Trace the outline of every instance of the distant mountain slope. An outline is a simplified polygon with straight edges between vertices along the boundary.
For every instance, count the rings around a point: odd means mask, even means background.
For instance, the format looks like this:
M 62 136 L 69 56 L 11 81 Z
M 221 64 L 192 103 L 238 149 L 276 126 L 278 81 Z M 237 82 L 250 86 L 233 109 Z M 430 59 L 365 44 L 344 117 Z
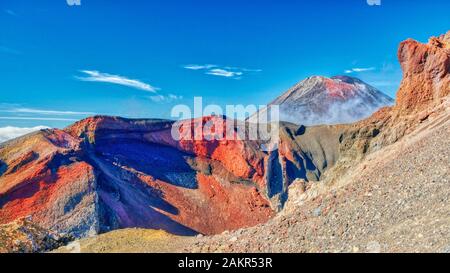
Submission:
M 394 104 L 393 100 L 382 92 L 371 86 L 356 78 L 345 76 L 337 76 L 330 78 L 319 76 L 313 76 L 302 81 L 293 87 L 268 105 L 280 105 L 280 120 L 308 126 L 324 124 L 338 124 L 351 123 L 366 118 L 382 107 Z M 260 114 L 267 114 L 264 109 Z

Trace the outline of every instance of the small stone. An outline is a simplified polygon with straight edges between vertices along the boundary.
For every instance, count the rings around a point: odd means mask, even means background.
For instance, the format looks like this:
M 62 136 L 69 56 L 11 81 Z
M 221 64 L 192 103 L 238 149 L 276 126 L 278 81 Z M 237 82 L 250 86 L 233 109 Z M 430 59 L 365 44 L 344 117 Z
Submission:
M 372 241 L 367 244 L 367 252 L 370 253 L 380 253 L 381 251 L 381 247 L 380 243 L 379 243 L 376 241 Z
M 319 207 L 315 209 L 314 209 L 312 213 L 313 216 L 315 217 L 319 217 L 321 215 L 322 209 L 323 208 Z
M 445 253 L 450 253 L 450 245 L 448 245 L 448 246 L 444 248 L 442 252 Z

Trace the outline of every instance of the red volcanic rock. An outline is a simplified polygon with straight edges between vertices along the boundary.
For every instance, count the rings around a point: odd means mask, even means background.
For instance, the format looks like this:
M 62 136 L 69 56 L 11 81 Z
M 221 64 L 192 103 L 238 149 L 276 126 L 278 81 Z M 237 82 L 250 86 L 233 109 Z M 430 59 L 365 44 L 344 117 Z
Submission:
M 91 184 L 90 190 L 93 190 L 94 175 L 92 167 L 84 162 L 80 162 L 67 166 L 62 167 L 54 174 L 48 169 L 46 164 L 36 165 L 41 171 L 35 174 L 27 180 L 22 182 L 14 187 L 3 193 L 5 196 L 2 201 L 2 208 L 0 212 L 1 223 L 6 223 L 30 215 L 34 216 L 35 221 L 42 222 L 48 222 L 50 217 L 54 221 L 68 213 L 67 208 L 61 207 L 59 198 L 64 197 L 68 198 L 66 194 L 73 194 L 78 188 L 77 183 L 86 181 Z M 88 191 L 82 194 L 88 195 Z M 78 185 L 83 187 L 86 185 Z M 67 202 L 64 206 L 68 206 Z
M 282 143 L 292 143 L 288 158 L 284 156 L 285 151 L 266 152 L 261 150 L 259 141 L 244 140 L 239 137 L 237 128 L 233 128 L 230 139 L 223 139 L 218 136 L 226 131 L 226 120 L 221 117 L 208 117 L 180 122 L 181 125 L 194 131 L 198 129 L 195 125 L 215 125 L 203 131 L 203 139 L 173 139 L 172 134 L 173 121 L 157 120 L 132 120 L 115 117 L 98 116 L 82 120 L 64 130 L 50 130 L 21 138 L 0 148 L 0 158 L 6 167 L 0 179 L 0 223 L 5 223 L 31 214 L 43 227 L 81 237 L 120 228 L 135 227 L 162 229 L 175 234 L 189 235 L 198 233 L 213 234 L 258 224 L 267 221 L 284 203 L 290 181 L 298 177 L 317 179 L 322 172 L 334 163 L 334 157 L 324 158 L 333 149 L 320 140 L 309 146 L 307 139 L 290 133 L 282 133 Z M 316 135 L 315 131 L 306 130 L 306 135 Z M 297 132 L 299 128 L 285 128 L 290 132 Z M 318 158 L 310 159 L 311 154 Z
M 77 161 L 74 150 L 78 148 L 79 141 L 63 131 L 57 130 L 47 130 L 9 142 L 0 148 L 0 158 L 6 170 L 0 178 L 0 225 L 24 217 L 31 216 L 45 228 L 51 228 L 58 231 L 67 232 L 77 236 L 86 236 L 90 229 L 97 221 L 95 211 L 95 177 L 93 167 L 85 162 Z
M 430 117 L 435 116 L 448 109 L 448 96 L 450 92 L 450 31 L 448 33 L 439 37 L 432 37 L 426 45 L 409 38 L 400 44 L 398 55 L 403 71 L 403 78 L 398 92 L 395 106 L 382 108 L 367 119 L 354 124 L 345 130 L 340 139 L 341 144 L 340 151 L 341 157 L 349 161 L 355 158 L 359 159 L 368 153 L 396 142 Z
M 348 80 L 349 79 L 348 77 L 346 81 L 346 77 L 341 76 L 341 77 L 328 78 L 324 78 L 324 85 L 328 96 L 340 98 L 340 99 L 344 100 L 357 96 L 358 91 L 355 87 L 352 82 Z M 337 82 L 336 79 L 340 79 Z
M 264 222 L 273 215 L 273 211 L 270 207 L 270 204 L 263 194 L 254 187 L 242 184 L 234 184 L 214 175 L 210 175 L 198 173 L 196 177 L 198 184 L 197 195 L 201 196 L 202 202 L 190 202 L 186 195 L 191 195 L 195 193 L 183 193 L 182 196 L 176 194 L 168 196 L 168 200 L 172 203 L 178 203 L 177 208 L 182 208 L 179 215 L 173 216 L 173 219 L 181 223 L 190 223 L 191 226 L 195 226 L 196 231 L 205 234 L 217 234 L 227 230 L 232 230 L 255 225 Z
M 428 44 L 423 44 L 414 40 L 410 39 L 401 43 L 398 53 L 399 60 L 403 70 L 403 79 L 397 95 L 397 101 L 396 110 L 407 112 L 416 111 L 428 107 L 432 104 L 436 104 L 440 103 L 440 99 L 450 94 L 450 31 L 445 35 L 431 38 Z
M 45 227 L 81 237 L 118 228 L 135 227 L 162 229 L 177 234 L 189 235 L 198 233 L 212 234 L 265 222 L 274 214 L 263 183 L 264 169 L 264 153 L 256 149 L 257 143 L 250 144 L 242 140 L 174 140 L 171 134 L 173 122 L 162 120 L 131 120 L 114 117 L 97 116 L 80 121 L 64 130 L 50 130 L 21 138 L 0 147 L 0 157 L 5 169 L 0 179 L 0 223 L 5 223 L 30 215 Z M 203 118 L 202 123 L 212 120 L 224 122 L 221 117 Z M 198 123 L 193 120 L 186 123 Z

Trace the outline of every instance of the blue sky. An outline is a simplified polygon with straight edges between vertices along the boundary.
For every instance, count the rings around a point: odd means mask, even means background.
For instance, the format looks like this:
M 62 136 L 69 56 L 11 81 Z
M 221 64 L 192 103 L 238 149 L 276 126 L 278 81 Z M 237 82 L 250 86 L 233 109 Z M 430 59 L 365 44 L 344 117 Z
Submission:
M 76 120 L 94 114 L 118 115 L 128 117 L 169 118 L 172 106 L 179 103 L 192 104 L 193 96 L 203 96 L 204 103 L 227 104 L 266 104 L 297 82 L 311 75 L 335 76 L 346 73 L 364 80 L 394 97 L 402 76 L 396 55 L 399 42 L 410 37 L 425 42 L 430 36 L 442 34 L 450 28 L 450 1 L 381 0 L 381 6 L 369 6 L 365 0 L 326 1 L 240 0 L 215 1 L 189 0 L 131 1 L 81 0 L 81 6 L 68 6 L 65 0 L 0 0 L 0 127 L 32 127 L 37 126 L 64 127 Z

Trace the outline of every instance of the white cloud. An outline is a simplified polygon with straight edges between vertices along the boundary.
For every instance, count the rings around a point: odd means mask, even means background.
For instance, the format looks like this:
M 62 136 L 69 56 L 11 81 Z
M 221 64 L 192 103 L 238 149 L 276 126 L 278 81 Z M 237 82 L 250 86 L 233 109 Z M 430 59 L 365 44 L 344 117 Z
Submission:
M 14 108 L 12 109 L 4 110 L 0 110 L 0 112 L 16 113 L 31 114 L 53 115 L 95 115 L 95 113 L 91 112 L 83 112 L 67 111 L 47 110 L 40 109 L 24 108 Z
M 147 97 L 154 102 L 173 102 L 171 101 L 182 99 L 182 96 L 172 94 L 164 95 L 157 93 L 161 89 L 151 86 L 151 85 L 141 81 L 127 78 L 122 76 L 99 72 L 100 71 L 82 70 L 80 71 L 88 76 L 84 77 L 75 77 L 78 79 L 83 81 L 104 82 L 116 84 L 130 87 L 150 92 L 154 94 L 154 95 Z M 189 65 L 184 67 L 187 69 L 195 70 L 206 69 L 207 67 L 211 67 L 214 65 L 206 65 L 202 66 L 194 65 Z M 61 115 L 74 113 L 74 114 L 79 112 L 60 112 Z M 47 110 L 48 114 L 51 114 L 51 112 Z M 43 114 L 46 112 L 42 112 L 39 114 Z M 58 114 L 56 111 L 54 114 Z M 88 112 L 83 114 L 89 114 Z
M 156 93 L 159 88 L 154 87 L 151 85 L 141 81 L 134 79 L 130 79 L 122 76 L 104 73 L 97 71 L 85 70 L 81 70 L 81 72 L 88 76 L 82 77 L 75 77 L 82 81 L 98 82 L 102 82 L 115 84 L 129 87 L 146 91 L 153 93 Z
M 205 65 L 198 65 L 195 64 L 191 65 L 187 65 L 183 67 L 190 70 L 199 70 L 210 69 L 218 66 L 216 65 L 209 64 Z
M 60 118 L 42 117 L 23 117 L 5 116 L 0 116 L 0 120 L 29 120 L 48 121 L 77 121 L 80 119 L 64 118 Z
M 345 73 L 350 74 L 350 73 L 359 72 L 363 72 L 372 71 L 376 69 L 375 67 L 360 68 L 356 67 L 357 68 L 352 68 L 348 70 L 345 70 Z
M 39 126 L 30 128 L 26 128 L 14 127 L 9 126 L 7 127 L 1 127 L 0 130 L 0 143 L 15 138 L 19 137 L 26 134 L 45 129 L 47 129 L 50 127 L 43 126 Z
M 358 72 L 362 72 L 375 70 L 375 67 L 370 67 L 368 68 L 353 68 L 353 71 Z
M 163 102 L 169 103 L 178 100 L 183 99 L 183 97 L 181 96 L 176 95 L 172 94 L 170 94 L 166 96 L 162 95 L 158 95 L 148 97 L 154 102 L 162 103 Z
M 243 75 L 243 72 L 239 72 L 231 71 L 223 69 L 215 68 L 217 69 L 212 69 L 205 73 L 207 74 L 216 76 L 229 77 L 227 78 L 241 76 Z
M 194 64 L 190 64 L 192 65 L 187 65 L 183 67 L 186 69 L 200 71 L 205 71 L 204 73 L 208 75 L 210 75 L 229 78 L 235 79 L 239 79 L 246 74 L 251 73 L 257 73 L 263 71 L 260 69 L 252 69 L 230 66 L 223 66 L 211 64 L 202 65 Z
M 92 116 L 96 114 L 92 112 L 61 111 L 43 109 L 27 108 L 23 107 L 19 104 L 0 103 L 0 115 L 4 113 L 6 115 L 0 116 L 0 120 L 19 121 L 55 121 L 72 122 L 77 121 L 81 118 L 88 116 Z
M 402 71 L 400 65 L 398 64 L 397 57 L 394 53 L 382 63 L 372 67 L 368 67 L 365 70 L 363 66 L 364 73 L 359 73 L 358 76 L 360 79 L 379 89 L 387 94 L 391 97 L 395 97 L 402 78 Z M 356 64 L 352 64 L 353 67 L 362 68 Z M 360 69 L 358 70 L 356 71 L 361 71 Z M 350 71 L 353 73 L 353 70 Z

